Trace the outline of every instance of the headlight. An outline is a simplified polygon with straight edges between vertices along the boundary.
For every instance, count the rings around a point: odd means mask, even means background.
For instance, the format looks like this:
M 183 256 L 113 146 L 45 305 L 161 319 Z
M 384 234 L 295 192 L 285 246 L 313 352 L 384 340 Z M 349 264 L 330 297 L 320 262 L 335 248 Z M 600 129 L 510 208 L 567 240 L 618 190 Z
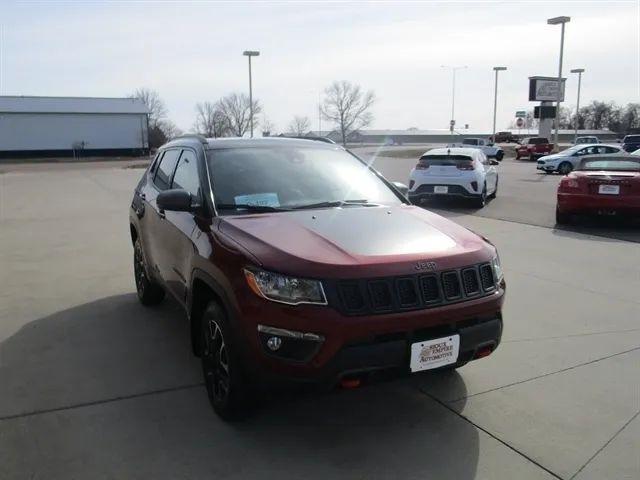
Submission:
M 496 251 L 496 254 L 491 263 L 493 268 L 494 276 L 496 280 L 496 283 L 500 283 L 503 280 L 504 276 L 500 261 L 500 259 L 498 254 Z
M 302 304 L 313 304 L 326 305 L 327 302 L 321 282 L 314 280 L 296 278 L 283 275 L 258 269 L 244 269 L 244 273 L 249 287 L 258 295 L 272 301 L 293 305 Z

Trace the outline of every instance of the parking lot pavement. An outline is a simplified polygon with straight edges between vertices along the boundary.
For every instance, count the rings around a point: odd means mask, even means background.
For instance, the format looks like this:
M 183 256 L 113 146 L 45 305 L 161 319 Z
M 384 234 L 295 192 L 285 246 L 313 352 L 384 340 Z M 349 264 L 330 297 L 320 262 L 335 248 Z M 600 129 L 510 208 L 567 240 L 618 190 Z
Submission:
M 131 192 L 142 171 L 116 168 L 5 173 L 0 180 L 0 478 L 283 478 L 572 478 L 638 478 L 640 383 L 637 373 L 640 365 L 640 257 L 635 243 L 478 216 L 472 212 L 443 212 L 462 224 L 491 238 L 500 250 L 508 283 L 503 343 L 493 355 L 450 374 L 428 374 L 394 382 L 318 396 L 275 397 L 264 404 L 247 421 L 234 425 L 224 424 L 211 412 L 201 381 L 199 362 L 190 355 L 187 326 L 176 306 L 169 302 L 148 310 L 138 304 L 134 291 L 127 213 Z
M 506 156 L 498 167 L 499 181 L 498 195 L 481 210 L 477 210 L 467 203 L 459 201 L 431 201 L 426 207 L 448 216 L 454 216 L 471 214 L 484 217 L 555 228 L 556 189 L 561 178 L 559 174 L 538 173 L 535 164 L 528 160 L 516 160 L 511 156 Z M 387 147 L 384 151 L 385 156 L 377 155 L 378 149 L 368 147 L 353 149 L 355 153 L 372 162 L 375 168 L 391 181 L 398 181 L 407 184 L 410 171 L 416 164 L 418 158 L 403 158 L 403 151 L 416 151 L 415 147 Z M 562 228 L 565 230 L 636 242 L 640 242 L 640 222 L 630 223 L 620 221 L 584 219 L 580 224 Z M 398 157 L 388 157 L 393 153 L 397 151 Z

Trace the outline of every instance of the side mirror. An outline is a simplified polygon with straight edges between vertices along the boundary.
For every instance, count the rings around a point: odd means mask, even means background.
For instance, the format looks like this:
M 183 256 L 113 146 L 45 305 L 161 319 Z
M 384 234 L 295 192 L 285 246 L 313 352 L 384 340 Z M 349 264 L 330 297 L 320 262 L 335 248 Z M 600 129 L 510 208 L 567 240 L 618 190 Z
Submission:
M 404 184 L 400 182 L 392 182 L 393 186 L 405 197 L 407 196 L 409 188 Z
M 160 210 L 175 211 L 183 211 L 185 212 L 192 211 L 194 207 L 192 203 L 192 197 L 190 193 L 183 189 L 169 189 L 171 190 L 166 190 L 159 193 L 156 199 L 157 206 Z
M 500 165 L 500 162 L 497 160 L 493 159 L 491 160 L 490 161 L 490 165 L 495 166 Z

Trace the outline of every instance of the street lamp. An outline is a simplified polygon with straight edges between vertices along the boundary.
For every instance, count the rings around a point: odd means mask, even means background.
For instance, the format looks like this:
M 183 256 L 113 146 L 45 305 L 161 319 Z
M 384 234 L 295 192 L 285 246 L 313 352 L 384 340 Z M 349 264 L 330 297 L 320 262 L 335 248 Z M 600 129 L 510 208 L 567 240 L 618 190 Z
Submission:
M 249 89 L 250 111 L 250 135 L 253 139 L 253 122 L 254 114 L 253 110 L 252 91 L 252 78 L 251 61 L 251 57 L 257 56 L 261 55 L 259 51 L 243 51 L 243 55 L 248 57 L 249 71 Z
M 581 79 L 582 73 L 586 70 L 582 68 L 572 69 L 570 73 L 578 73 L 579 76 L 578 83 L 577 101 L 576 112 L 575 126 L 574 143 L 576 141 L 578 133 L 579 110 L 580 101 Z
M 499 67 L 497 66 L 492 68 L 495 72 L 495 80 L 494 101 L 493 124 L 493 137 L 492 141 L 495 142 L 496 132 L 496 121 L 497 103 L 498 81 L 498 71 L 506 71 L 508 67 Z
M 453 133 L 455 124 L 455 87 L 456 71 L 462 69 L 466 69 L 468 66 L 455 66 L 441 65 L 441 68 L 446 68 L 451 69 L 452 73 L 452 103 L 450 127 L 450 133 L 453 137 Z
M 561 16 L 559 17 L 555 17 L 547 20 L 547 24 L 552 25 L 561 25 L 561 41 L 560 45 L 559 68 L 557 87 L 557 96 L 555 118 L 555 148 L 558 149 L 559 112 L 561 99 L 562 72 L 564 40 L 565 24 L 571 21 L 569 16 Z

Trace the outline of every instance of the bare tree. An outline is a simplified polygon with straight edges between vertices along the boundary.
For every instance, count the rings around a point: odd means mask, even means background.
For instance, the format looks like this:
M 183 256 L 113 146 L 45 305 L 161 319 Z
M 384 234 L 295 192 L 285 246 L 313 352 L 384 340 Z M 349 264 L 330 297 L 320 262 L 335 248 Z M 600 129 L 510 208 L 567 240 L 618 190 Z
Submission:
M 174 124 L 171 120 L 166 119 L 161 121 L 158 125 L 158 127 L 162 132 L 166 138 L 166 140 L 170 140 L 179 136 L 183 134 L 183 131 Z
M 196 104 L 196 119 L 194 125 L 194 130 L 199 133 L 207 137 L 211 137 L 216 138 L 225 136 L 229 130 L 228 120 L 217 102 L 216 104 L 206 101 L 201 103 Z
M 310 121 L 308 117 L 304 116 L 299 116 L 295 115 L 293 119 L 288 128 L 289 132 L 294 134 L 298 136 L 302 136 L 308 133 L 310 129 Z
M 346 145 L 346 139 L 349 133 L 371 124 L 373 116 L 369 110 L 375 102 L 375 95 L 373 91 L 364 92 L 359 85 L 353 84 L 347 81 L 335 81 L 330 86 L 325 89 L 325 96 L 321 110 L 323 117 L 328 120 L 333 122 L 340 131 L 343 145 Z
M 167 117 L 167 110 L 164 102 L 157 91 L 144 87 L 140 87 L 131 94 L 130 93 L 129 98 L 135 98 L 141 100 L 148 109 L 149 111 L 149 127 L 153 129 L 158 128 L 161 121 Z
M 217 105 L 219 109 L 226 119 L 230 131 L 234 136 L 242 137 L 249 129 L 251 117 L 251 112 L 249 99 L 247 95 L 243 94 L 231 93 L 220 100 Z M 258 126 L 258 114 L 263 110 L 258 100 L 253 100 L 253 119 L 254 126 Z
M 268 118 L 266 114 L 263 113 L 263 117 L 261 123 L 262 128 L 261 128 L 263 137 L 264 136 L 270 136 L 275 132 L 276 128 L 275 124 Z

